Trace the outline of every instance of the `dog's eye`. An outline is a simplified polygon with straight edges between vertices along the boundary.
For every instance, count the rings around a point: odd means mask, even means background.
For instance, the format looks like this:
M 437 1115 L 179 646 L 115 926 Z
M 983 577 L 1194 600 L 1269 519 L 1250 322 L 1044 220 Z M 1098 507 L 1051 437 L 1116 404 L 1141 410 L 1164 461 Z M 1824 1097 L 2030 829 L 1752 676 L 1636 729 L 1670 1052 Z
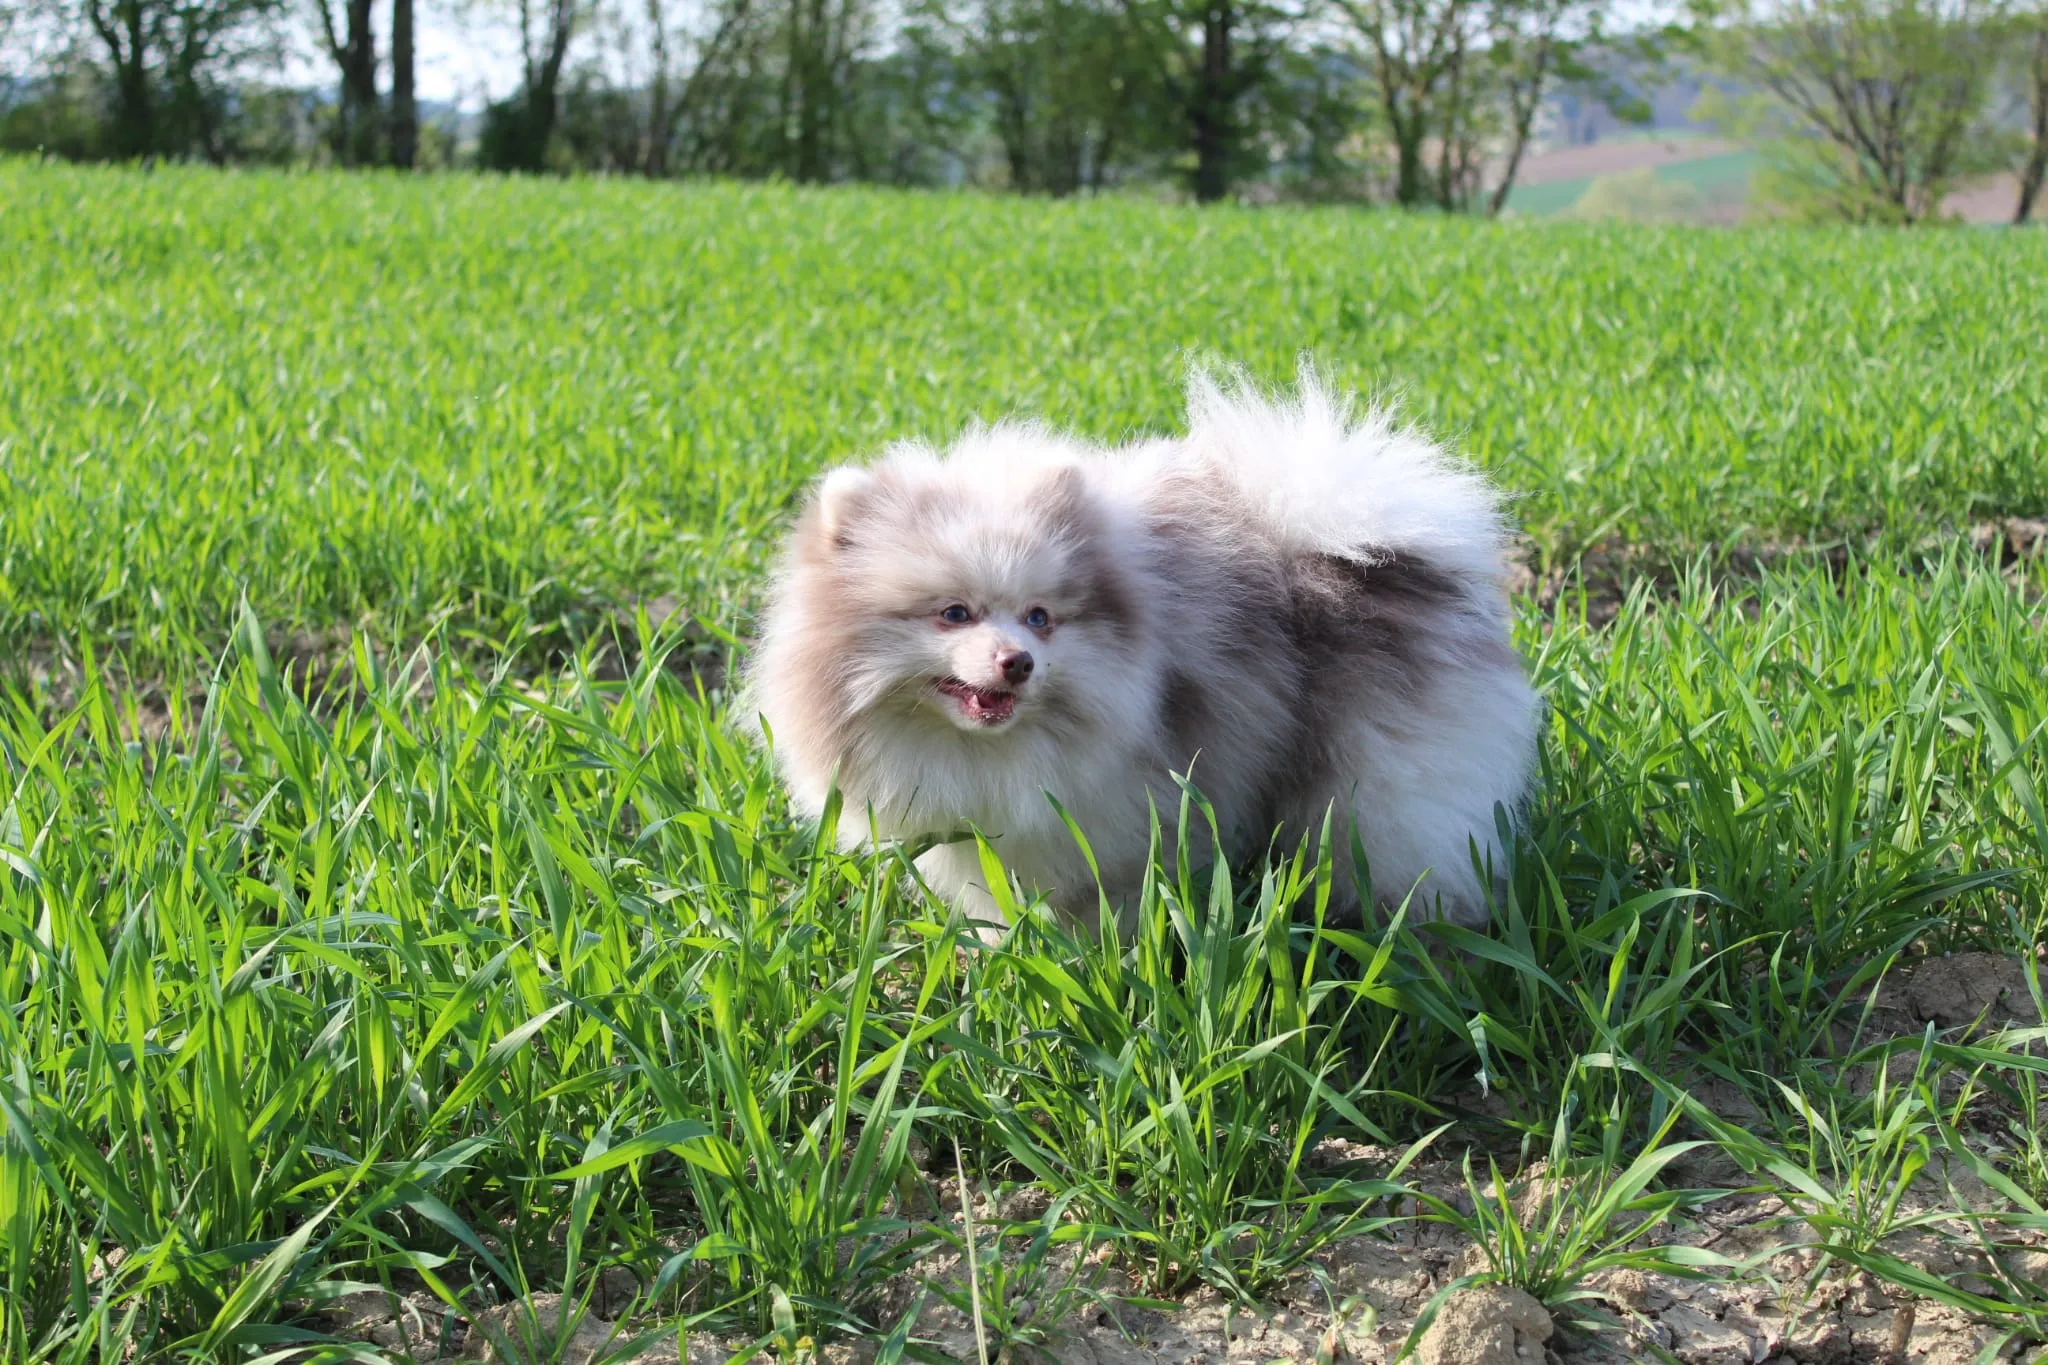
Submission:
M 957 603 L 948 606 L 941 611 L 940 616 L 942 620 L 949 624 L 956 625 L 970 624 L 973 618 L 971 612 L 966 606 Z
M 1023 617 L 1023 622 L 1027 627 L 1037 630 L 1047 629 L 1051 623 L 1049 613 L 1042 607 L 1034 607 Z

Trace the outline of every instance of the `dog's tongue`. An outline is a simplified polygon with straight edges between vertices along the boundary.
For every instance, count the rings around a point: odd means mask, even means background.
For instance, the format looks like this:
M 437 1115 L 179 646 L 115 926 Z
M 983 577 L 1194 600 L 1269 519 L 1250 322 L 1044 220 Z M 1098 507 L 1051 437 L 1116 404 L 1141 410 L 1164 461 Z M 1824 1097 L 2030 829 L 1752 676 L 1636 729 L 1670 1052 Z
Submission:
M 1007 719 L 1014 709 L 1016 696 L 1010 693 L 969 689 L 962 698 L 967 715 L 977 720 L 992 722 Z
M 1008 719 L 1015 710 L 1016 694 L 1004 691 L 977 688 L 957 680 L 943 680 L 939 688 L 955 699 L 967 717 L 981 723 L 992 724 Z

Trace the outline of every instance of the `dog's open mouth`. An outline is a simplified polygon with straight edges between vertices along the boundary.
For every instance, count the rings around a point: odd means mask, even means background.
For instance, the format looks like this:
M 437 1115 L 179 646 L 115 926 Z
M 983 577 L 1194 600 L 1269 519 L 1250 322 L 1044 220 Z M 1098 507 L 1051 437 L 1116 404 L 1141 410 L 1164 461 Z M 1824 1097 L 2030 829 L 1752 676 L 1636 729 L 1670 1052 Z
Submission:
M 975 687 L 956 677 L 936 679 L 935 687 L 939 692 L 953 699 L 964 717 L 982 725 L 993 726 L 1008 721 L 1014 714 L 1017 698 L 1016 693 L 1000 689 Z

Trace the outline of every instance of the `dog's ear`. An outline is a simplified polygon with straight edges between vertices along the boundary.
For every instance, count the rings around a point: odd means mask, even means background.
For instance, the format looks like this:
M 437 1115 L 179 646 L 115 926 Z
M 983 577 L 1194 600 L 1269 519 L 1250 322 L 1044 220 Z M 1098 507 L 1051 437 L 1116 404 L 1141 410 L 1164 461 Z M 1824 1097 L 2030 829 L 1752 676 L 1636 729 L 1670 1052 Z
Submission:
M 1034 499 L 1050 526 L 1058 531 L 1077 529 L 1084 519 L 1087 511 L 1085 470 L 1078 464 L 1065 464 L 1054 469 L 1035 492 Z
M 878 487 L 876 475 L 863 468 L 845 466 L 833 470 L 820 482 L 815 499 L 822 532 L 836 550 L 850 546 L 850 527 Z

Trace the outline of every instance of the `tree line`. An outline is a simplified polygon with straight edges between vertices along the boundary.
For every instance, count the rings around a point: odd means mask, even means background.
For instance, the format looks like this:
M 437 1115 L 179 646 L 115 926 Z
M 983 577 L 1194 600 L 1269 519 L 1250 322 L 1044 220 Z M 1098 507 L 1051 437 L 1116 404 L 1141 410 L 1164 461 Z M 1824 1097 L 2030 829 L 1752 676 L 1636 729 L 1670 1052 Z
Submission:
M 1938 218 L 1947 192 L 1972 176 L 2009 169 L 2019 181 L 2018 220 L 2030 216 L 2048 164 L 2048 0 L 1698 0 L 1657 27 L 1618 32 L 1618 0 L 0 0 L 0 146 L 84 159 L 185 158 L 374 166 L 777 177 L 808 183 L 983 184 L 1054 197 L 1135 185 L 1176 187 L 1198 201 L 1291 197 L 1498 214 L 1562 94 L 1640 120 L 1649 83 L 1681 67 L 1707 86 L 1701 114 L 1769 153 L 1768 186 L 1782 205 L 1822 216 L 1903 223 Z M 423 108 L 415 92 L 419 3 L 442 28 L 489 25 L 516 38 L 517 88 L 473 112 Z M 309 80 L 291 57 L 311 51 L 329 74 Z

